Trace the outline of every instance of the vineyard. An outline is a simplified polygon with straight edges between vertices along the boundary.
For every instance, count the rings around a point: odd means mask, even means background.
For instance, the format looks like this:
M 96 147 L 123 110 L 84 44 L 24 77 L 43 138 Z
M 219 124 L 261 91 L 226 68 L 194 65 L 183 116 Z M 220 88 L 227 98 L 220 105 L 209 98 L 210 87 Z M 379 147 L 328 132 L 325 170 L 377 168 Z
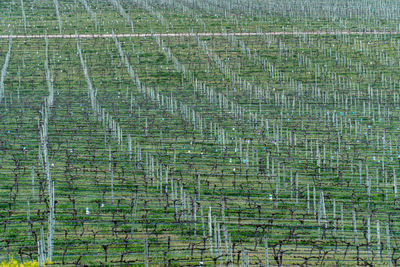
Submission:
M 104 266 L 113 265 L 154 266 L 400 266 L 400 197 L 398 192 L 400 169 L 400 1 L 346 0 L 200 0 L 13 0 L 0 3 L 0 262 L 35 262 L 39 265 Z

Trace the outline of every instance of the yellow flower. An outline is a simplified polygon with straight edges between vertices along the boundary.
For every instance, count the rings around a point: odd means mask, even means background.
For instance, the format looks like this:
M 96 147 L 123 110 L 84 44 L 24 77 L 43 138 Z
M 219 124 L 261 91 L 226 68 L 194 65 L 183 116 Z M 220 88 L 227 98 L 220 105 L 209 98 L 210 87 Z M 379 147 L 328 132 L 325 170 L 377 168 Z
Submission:
M 8 261 L 4 261 L 0 263 L 0 267 L 39 267 L 39 263 L 36 261 L 35 260 L 22 263 L 19 264 L 17 261 L 12 258 L 7 262 Z M 45 263 L 43 265 L 44 267 L 47 265 L 45 264 L 50 265 L 55 264 L 52 262 L 47 258 Z

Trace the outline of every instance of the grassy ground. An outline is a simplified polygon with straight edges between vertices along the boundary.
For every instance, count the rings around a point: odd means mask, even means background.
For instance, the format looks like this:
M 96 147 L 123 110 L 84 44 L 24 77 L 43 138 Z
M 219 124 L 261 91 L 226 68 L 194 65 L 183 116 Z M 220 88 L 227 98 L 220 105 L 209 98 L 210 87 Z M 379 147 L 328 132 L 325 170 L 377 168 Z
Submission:
M 179 266 L 204 264 L 265 265 L 266 238 L 270 265 L 385 265 L 397 263 L 398 224 L 397 177 L 399 170 L 399 61 L 399 36 L 347 36 L 339 34 L 330 36 L 201 37 L 164 38 L 161 48 L 155 38 L 119 38 L 124 55 L 144 87 L 139 88 L 132 79 L 113 39 L 49 40 L 49 63 L 54 79 L 54 104 L 49 115 L 48 144 L 51 176 L 55 184 L 55 229 L 53 262 L 57 264 L 98 265 L 102 264 L 163 265 Z M 4 79 L 4 97 L 0 104 L 0 222 L 0 261 L 12 257 L 21 261 L 37 259 L 37 245 L 42 225 L 46 243 L 49 208 L 47 182 L 41 158 L 40 126 L 43 122 L 43 103 L 49 93 L 45 72 L 45 40 L 13 40 L 11 57 Z M 396 27 L 391 20 L 346 19 L 339 22 L 330 18 L 301 19 L 273 14 L 263 17 L 245 12 L 241 15 L 233 9 L 225 13 L 216 7 L 215 12 L 186 3 L 145 6 L 121 2 L 127 16 L 123 16 L 113 4 L 100 1 L 88 1 L 96 19 L 87 12 L 81 2 L 58 1 L 63 33 L 133 32 L 137 33 L 160 32 L 244 32 L 292 30 L 347 29 Z M 20 2 L 1 4 L 1 34 L 61 33 L 53 1 L 24 2 L 26 30 Z M 107 118 L 95 117 L 88 95 L 88 86 L 77 51 L 79 42 L 98 103 Z M 7 40 L 0 40 L 0 65 L 4 63 L 9 44 Z

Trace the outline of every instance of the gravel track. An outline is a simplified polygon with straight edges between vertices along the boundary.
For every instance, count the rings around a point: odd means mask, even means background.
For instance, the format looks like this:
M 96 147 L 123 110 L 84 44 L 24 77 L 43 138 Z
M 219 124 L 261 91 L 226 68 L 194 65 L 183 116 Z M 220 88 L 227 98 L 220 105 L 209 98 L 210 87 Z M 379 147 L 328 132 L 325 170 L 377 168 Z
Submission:
M 385 35 L 387 34 L 392 35 L 396 35 L 400 34 L 400 32 L 377 31 L 371 32 L 341 31 L 332 32 L 324 31 L 313 31 L 311 32 L 252 32 L 224 33 L 219 32 L 187 33 L 137 33 L 115 34 L 117 38 L 130 37 L 138 37 L 136 38 L 145 37 L 157 36 L 164 37 L 180 37 L 203 36 L 249 36 L 272 35 Z M 53 34 L 46 36 L 49 38 L 68 39 L 81 38 L 85 39 L 88 38 L 111 38 L 112 34 L 105 33 L 107 34 Z M 46 37 L 44 34 L 39 34 L 37 35 L 11 35 L 13 39 L 38 39 Z M 10 35 L 5 35 L 0 35 L 0 39 L 6 39 L 10 37 Z

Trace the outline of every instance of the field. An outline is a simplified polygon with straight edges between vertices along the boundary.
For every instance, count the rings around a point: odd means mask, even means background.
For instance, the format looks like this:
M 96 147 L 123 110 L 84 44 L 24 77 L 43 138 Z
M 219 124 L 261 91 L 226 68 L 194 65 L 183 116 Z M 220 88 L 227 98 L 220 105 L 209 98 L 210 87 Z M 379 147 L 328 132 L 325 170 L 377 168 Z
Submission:
M 105 265 L 162 266 L 396 266 L 400 264 L 400 208 L 397 176 L 400 172 L 400 23 L 400 1 L 312 0 L 263 1 L 223 0 L 183 1 L 149 0 L 37 0 L 0 1 L 0 87 L 0 262 L 15 259 L 19 262 L 36 260 L 41 264 L 49 259 L 56 265 L 94 266 Z M 145 37 L 125 36 L 119 34 L 153 34 Z M 83 34 L 98 34 L 97 38 L 78 36 Z

